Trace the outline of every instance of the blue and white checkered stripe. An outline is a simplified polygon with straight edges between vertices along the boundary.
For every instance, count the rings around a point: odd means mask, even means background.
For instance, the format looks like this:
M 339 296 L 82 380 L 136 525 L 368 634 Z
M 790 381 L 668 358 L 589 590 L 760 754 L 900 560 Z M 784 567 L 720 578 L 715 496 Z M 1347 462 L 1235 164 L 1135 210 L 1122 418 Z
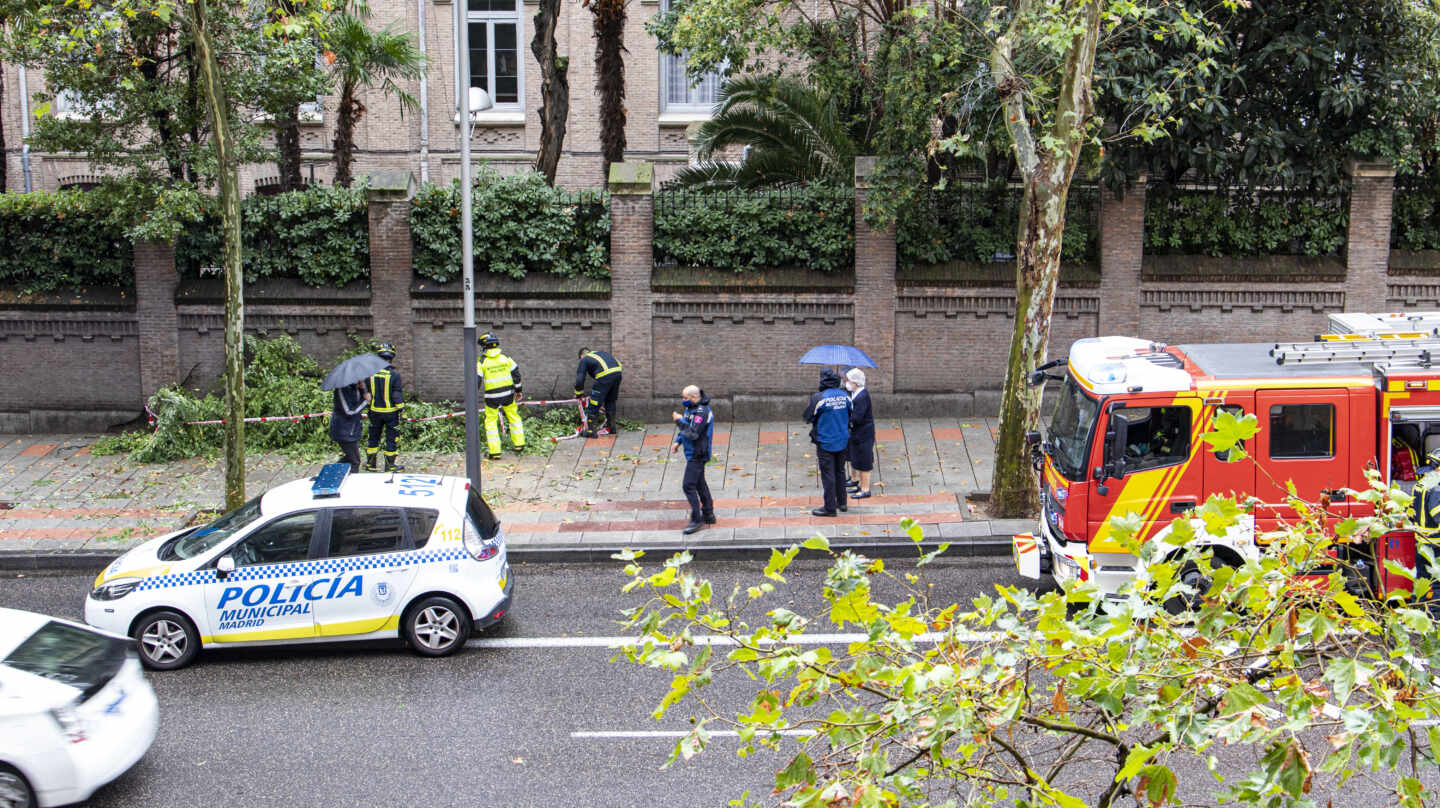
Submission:
M 308 561 L 237 568 L 224 582 L 231 583 L 326 574 L 333 575 L 356 571 L 390 568 L 415 564 L 437 563 L 462 560 L 468 557 L 462 546 L 449 546 L 441 548 L 393 553 L 312 560 Z M 146 578 L 134 590 L 139 591 L 215 583 L 219 581 L 214 568 Z

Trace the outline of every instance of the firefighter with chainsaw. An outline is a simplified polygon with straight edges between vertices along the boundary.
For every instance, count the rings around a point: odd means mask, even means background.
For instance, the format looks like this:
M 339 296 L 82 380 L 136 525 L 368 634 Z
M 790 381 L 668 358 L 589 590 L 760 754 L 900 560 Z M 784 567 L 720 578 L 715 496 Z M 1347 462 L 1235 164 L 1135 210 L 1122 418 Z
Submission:
M 585 397 L 584 387 L 587 375 L 594 379 L 586 406 L 587 428 L 579 434 L 587 438 L 597 437 L 601 429 L 600 412 L 603 405 L 605 416 L 604 425 L 612 435 L 619 432 L 616 410 L 622 375 L 622 365 L 611 353 L 582 347 L 579 351 L 579 361 L 576 374 L 574 395 L 578 399 Z
M 390 364 L 397 354 L 394 345 L 387 342 L 379 345 L 375 353 L 387 362 L 386 367 L 370 376 L 365 384 L 371 398 L 368 419 L 368 436 L 366 452 L 366 469 L 375 472 L 383 433 L 385 462 L 384 471 L 404 470 L 397 462 L 397 437 L 401 414 L 404 408 L 402 380 L 398 371 Z
M 487 449 L 490 460 L 500 458 L 502 448 L 499 427 L 500 415 L 504 414 L 513 447 L 518 451 L 525 447 L 525 431 L 518 404 L 522 396 L 521 374 L 515 361 L 501 352 L 498 339 L 489 332 L 481 335 L 477 341 L 483 353 L 477 361 L 477 372 L 482 389 Z

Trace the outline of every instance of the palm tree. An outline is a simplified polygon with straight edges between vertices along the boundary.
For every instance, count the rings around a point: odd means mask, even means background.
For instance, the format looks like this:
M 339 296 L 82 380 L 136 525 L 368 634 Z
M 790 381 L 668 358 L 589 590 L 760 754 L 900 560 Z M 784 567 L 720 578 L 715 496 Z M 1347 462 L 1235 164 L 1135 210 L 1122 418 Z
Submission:
M 423 58 L 410 35 L 387 28 L 373 32 L 364 22 L 370 11 L 362 2 L 337 14 L 328 33 L 329 58 L 333 58 L 333 68 L 341 90 L 333 152 L 336 186 L 348 187 L 352 183 L 351 166 L 353 159 L 355 126 L 367 108 L 357 97 L 357 90 L 378 87 L 384 95 L 395 95 L 403 109 L 415 110 L 418 105 L 414 96 L 400 87 L 397 81 L 422 78 Z
M 624 105 L 625 84 L 623 54 L 626 50 L 623 43 L 623 34 L 627 15 L 626 6 L 627 0 L 583 0 L 584 5 L 592 12 L 596 49 L 595 62 L 597 81 L 597 91 L 600 97 L 599 119 L 601 148 L 607 179 L 610 164 L 623 161 L 626 144 L 625 130 L 626 112 Z
M 795 76 L 745 76 L 726 81 L 711 119 L 700 126 L 696 143 L 698 164 L 679 171 L 673 183 L 684 187 L 733 188 L 773 187 L 818 182 L 845 184 L 852 181 L 854 159 L 858 152 L 859 138 L 843 123 L 837 103 Z M 740 162 L 715 161 L 715 153 L 734 145 L 748 146 L 745 156 Z

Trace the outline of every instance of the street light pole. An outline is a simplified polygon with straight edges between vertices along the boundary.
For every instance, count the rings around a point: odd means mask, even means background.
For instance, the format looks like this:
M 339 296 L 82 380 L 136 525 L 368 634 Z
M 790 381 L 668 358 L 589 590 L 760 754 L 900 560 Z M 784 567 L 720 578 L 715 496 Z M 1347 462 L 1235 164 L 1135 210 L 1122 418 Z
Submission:
M 482 490 L 477 378 L 477 356 L 474 291 L 471 141 L 470 65 L 468 31 L 463 7 L 468 8 L 467 0 L 454 0 L 453 4 L 456 35 L 456 92 L 458 105 L 460 148 L 461 222 L 461 259 L 462 263 L 464 364 L 462 376 L 465 384 L 465 449 L 467 478 L 477 491 Z

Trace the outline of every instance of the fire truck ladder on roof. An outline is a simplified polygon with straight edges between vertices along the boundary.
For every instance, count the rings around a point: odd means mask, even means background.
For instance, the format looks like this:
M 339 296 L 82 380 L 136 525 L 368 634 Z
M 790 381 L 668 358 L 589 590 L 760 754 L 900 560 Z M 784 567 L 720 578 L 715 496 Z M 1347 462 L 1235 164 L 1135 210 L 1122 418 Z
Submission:
M 1411 363 L 1429 367 L 1435 359 L 1440 359 L 1440 339 L 1370 339 L 1320 342 L 1278 343 L 1269 351 L 1278 365 L 1295 364 L 1356 363 L 1398 362 Z

